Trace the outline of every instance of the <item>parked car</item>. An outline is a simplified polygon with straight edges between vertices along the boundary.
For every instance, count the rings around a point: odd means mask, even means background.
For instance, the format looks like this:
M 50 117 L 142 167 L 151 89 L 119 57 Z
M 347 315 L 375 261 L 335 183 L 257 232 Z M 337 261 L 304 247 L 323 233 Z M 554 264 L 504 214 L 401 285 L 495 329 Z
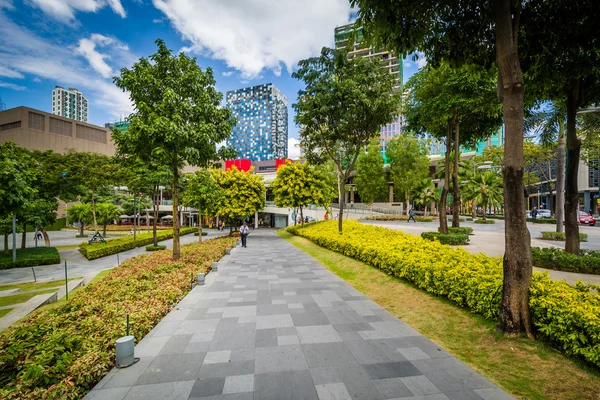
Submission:
M 579 223 L 582 224 L 587 224 L 590 226 L 595 226 L 596 220 L 593 216 L 585 212 L 581 211 L 578 212 L 579 216 Z
M 546 209 L 540 209 L 538 210 L 537 219 L 547 218 L 551 218 L 551 211 Z M 527 212 L 527 218 L 532 218 L 531 215 L 531 210 Z

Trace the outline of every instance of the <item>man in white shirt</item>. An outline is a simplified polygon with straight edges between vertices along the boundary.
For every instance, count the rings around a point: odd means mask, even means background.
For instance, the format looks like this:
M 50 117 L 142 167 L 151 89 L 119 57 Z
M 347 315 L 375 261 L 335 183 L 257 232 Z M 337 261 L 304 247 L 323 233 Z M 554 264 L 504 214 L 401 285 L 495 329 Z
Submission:
M 246 248 L 247 234 L 248 236 L 249 229 L 245 221 L 242 225 L 240 228 L 241 237 L 242 243 L 242 247 Z

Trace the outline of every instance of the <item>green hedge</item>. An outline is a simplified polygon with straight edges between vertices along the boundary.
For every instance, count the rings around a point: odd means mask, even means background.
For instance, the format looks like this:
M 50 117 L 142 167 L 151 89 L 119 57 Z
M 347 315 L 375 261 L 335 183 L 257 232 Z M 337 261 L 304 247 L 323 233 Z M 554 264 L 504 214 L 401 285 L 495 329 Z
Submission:
M 482 219 L 478 219 L 474 221 L 474 223 L 481 224 L 495 224 L 495 220 L 493 219 L 488 219 L 484 220 Z
M 367 217 L 363 219 L 367 220 L 388 221 L 406 221 L 408 220 L 408 216 L 400 216 L 396 215 L 390 216 L 385 215 L 383 216 L 379 216 Z M 419 222 L 432 222 L 434 217 L 415 216 L 415 219 Z
M 80 244 L 79 250 L 88 260 L 92 260 L 121 252 L 148 245 L 153 243 L 153 233 L 137 234 L 135 241 L 132 235 L 125 237 L 107 240 L 106 243 L 99 243 L 89 244 L 86 242 Z M 158 241 L 161 241 L 169 239 L 173 237 L 173 230 L 168 230 L 164 231 L 158 231 L 157 234 Z M 199 228 L 193 227 L 180 228 L 180 235 L 182 236 L 197 231 Z
M 207 236 L 207 232 L 202 232 L 202 236 Z M 199 236 L 199 232 L 195 232 L 194 234 L 195 236 Z
M 44 265 L 60 264 L 60 256 L 58 250 L 54 247 L 39 247 L 35 248 L 16 249 L 16 261 L 12 262 L 12 251 L 11 249 L 8 256 L 3 253 L 0 253 L 0 270 L 6 269 L 28 267 Z
M 569 272 L 582 273 L 600 275 L 600 251 L 588 250 L 580 250 L 580 255 L 576 255 L 566 252 L 562 249 L 558 248 L 546 248 L 532 247 L 532 254 L 533 264 L 538 267 L 543 268 Z
M 151 251 L 149 252 L 156 251 L 164 250 L 167 248 L 165 245 L 161 245 L 153 246 L 155 245 L 150 245 L 145 247 L 146 251 Z
M 421 238 L 431 241 L 438 240 L 441 244 L 456 245 L 464 245 L 469 243 L 469 239 L 467 234 L 455 234 L 453 233 L 443 234 L 436 232 L 425 232 L 421 233 Z
M 81 399 L 113 368 L 115 361 L 115 341 L 125 334 L 127 314 L 130 318 L 130 333 L 138 343 L 190 290 L 192 281 L 199 272 L 208 272 L 213 261 L 218 261 L 235 240 L 230 238 L 219 238 L 214 240 L 182 246 L 180 260 L 173 262 L 170 252 L 160 252 L 145 254 L 126 260 L 101 280 L 86 286 L 69 298 L 69 302 L 62 301 L 51 307 L 45 307 L 29 315 L 0 334 L 0 399 L 36 400 L 41 399 Z
M 543 231 L 541 233 L 541 239 L 546 240 L 562 241 L 566 241 L 566 234 L 565 232 Z M 583 233 L 579 233 L 579 238 L 580 242 L 587 242 L 588 240 L 588 235 Z
M 457 234 L 472 235 L 473 233 L 473 228 L 469 227 L 448 227 L 448 233 L 453 234 Z M 438 228 L 438 233 L 440 230 L 440 228 Z
M 416 236 L 389 229 L 361 224 L 355 221 L 344 221 L 343 236 L 337 232 L 337 223 L 321 222 L 306 228 L 289 227 L 288 231 L 308 239 L 323 247 L 357 259 L 380 269 L 389 274 L 409 281 L 427 292 L 450 299 L 459 305 L 492 320 L 497 320 L 502 296 L 503 275 L 502 258 L 488 256 L 482 253 L 472 254 L 461 248 L 451 248 L 436 242 L 430 242 Z M 534 272 L 530 289 L 530 306 L 533 324 L 537 331 L 537 337 L 543 338 L 567 354 L 578 356 L 600 368 L 600 286 L 578 282 L 574 287 L 563 281 L 552 281 L 547 274 Z
M 464 222 L 466 221 L 465 218 L 459 218 L 459 222 Z M 452 221 L 453 219 L 452 215 L 451 217 L 450 215 L 448 218 L 448 221 Z
M 536 218 L 536 223 L 541 224 L 551 224 L 555 225 L 556 223 L 556 219 L 548 218 L 538 218 L 537 220 Z M 532 222 L 534 221 L 530 218 L 527 218 L 526 221 L 528 222 Z

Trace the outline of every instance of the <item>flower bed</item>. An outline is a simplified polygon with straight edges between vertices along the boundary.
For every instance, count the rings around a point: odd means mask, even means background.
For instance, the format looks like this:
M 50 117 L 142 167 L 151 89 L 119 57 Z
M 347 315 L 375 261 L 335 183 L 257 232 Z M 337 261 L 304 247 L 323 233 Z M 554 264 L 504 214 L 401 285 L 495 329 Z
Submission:
M 0 252 L 0 270 L 6 269 L 56 264 L 60 263 L 60 256 L 58 250 L 54 247 L 39 247 L 35 248 L 16 249 L 16 255 L 17 257 L 14 263 L 12 259 L 12 250 L 10 250 L 8 256 Z
M 321 222 L 305 228 L 289 227 L 291 233 L 304 237 L 323 247 L 357 259 L 382 270 L 391 275 L 408 280 L 427 292 L 448 298 L 459 305 L 492 320 L 498 319 L 502 288 L 502 257 L 493 258 L 481 253 L 474 255 L 461 248 L 454 249 L 436 242 L 430 242 L 416 236 L 384 228 L 365 225 L 354 221 L 344 221 L 344 232 L 341 236 L 337 230 L 337 223 Z M 537 333 L 567 354 L 579 356 L 591 363 L 600 366 L 600 286 L 591 284 L 571 286 L 562 281 L 553 281 L 545 274 L 534 272 L 530 293 L 530 303 L 533 323 Z
M 159 252 L 135 257 L 124 262 L 101 280 L 81 290 L 66 303 L 35 312 L 11 327 L 0 335 L 0 399 L 81 399 L 114 365 L 115 340 L 125 334 L 125 315 L 130 314 L 130 333 L 139 341 L 168 313 L 172 306 L 181 300 L 190 289 L 190 281 L 200 272 L 208 272 L 213 261 L 220 259 L 235 240 L 230 238 L 222 238 L 209 241 L 182 246 L 182 258 L 177 262 L 172 262 L 169 252 Z
M 462 234 L 454 233 L 442 234 L 438 232 L 424 232 L 420 234 L 422 238 L 431 241 L 439 240 L 438 241 L 443 244 L 454 245 L 465 245 L 469 243 L 469 239 L 467 234 Z
M 588 250 L 580 250 L 580 254 L 576 255 L 566 252 L 562 249 L 558 248 L 546 248 L 532 247 L 532 254 L 533 264 L 538 267 L 563 271 L 581 273 L 593 274 L 600 275 L 600 251 Z
M 97 243 L 89 244 L 85 241 L 79 245 L 79 251 L 89 260 L 91 260 L 118 253 L 124 251 L 148 245 L 153 243 L 153 233 L 137 234 L 135 241 L 133 235 L 125 237 L 107 240 L 106 243 Z M 157 232 L 158 241 L 166 240 L 173 237 L 173 230 Z M 199 228 L 190 227 L 180 229 L 180 236 L 182 236 L 197 231 Z
M 408 220 L 408 216 L 401 216 L 396 215 L 392 216 L 376 216 L 363 218 L 366 220 L 387 221 L 406 221 Z M 414 216 L 418 223 L 419 222 L 432 222 L 434 218 L 432 217 Z
M 539 238 L 545 240 L 562 241 L 566 241 L 566 234 L 565 232 L 543 231 L 541 233 L 541 238 Z M 583 233 L 579 233 L 579 238 L 580 242 L 587 242 L 588 240 L 588 235 Z

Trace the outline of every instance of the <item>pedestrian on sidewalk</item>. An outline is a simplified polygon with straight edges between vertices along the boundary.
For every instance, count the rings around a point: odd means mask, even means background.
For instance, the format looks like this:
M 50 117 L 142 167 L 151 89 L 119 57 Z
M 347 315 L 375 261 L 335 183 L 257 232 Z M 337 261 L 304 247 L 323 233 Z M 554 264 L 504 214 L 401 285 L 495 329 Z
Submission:
M 417 222 L 414 215 L 414 211 L 412 207 L 411 207 L 409 211 L 409 217 L 407 223 L 411 223 L 410 222 L 412 219 L 415 223 Z
M 531 212 L 532 222 L 535 223 L 536 223 L 538 212 L 537 207 L 534 207 Z
M 247 226 L 246 222 L 243 222 L 242 226 L 240 227 L 240 231 L 242 243 L 242 247 L 246 248 L 247 246 L 247 237 L 249 230 L 248 226 Z

